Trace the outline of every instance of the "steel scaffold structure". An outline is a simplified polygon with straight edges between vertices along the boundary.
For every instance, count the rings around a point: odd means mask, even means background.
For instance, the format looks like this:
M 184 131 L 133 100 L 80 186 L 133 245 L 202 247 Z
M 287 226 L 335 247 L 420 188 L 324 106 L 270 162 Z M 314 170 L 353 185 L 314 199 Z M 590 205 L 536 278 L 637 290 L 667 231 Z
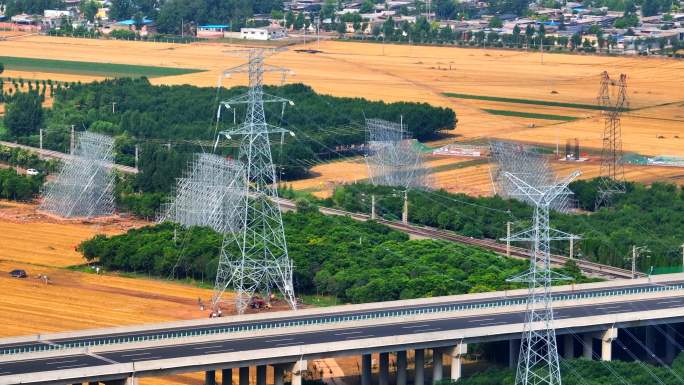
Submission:
M 236 292 L 236 307 L 239 313 L 243 313 L 253 295 L 262 290 L 268 301 L 272 287 L 277 288 L 292 308 L 296 310 L 296 301 L 292 282 L 293 266 L 288 254 L 280 208 L 276 200 L 277 196 L 276 174 L 272 158 L 269 136 L 273 134 L 286 134 L 295 135 L 292 132 L 267 123 L 264 108 L 264 102 L 283 103 L 283 110 L 286 104 L 293 104 L 290 100 L 267 94 L 262 90 L 264 72 L 277 72 L 286 73 L 285 69 L 264 64 L 264 58 L 280 50 L 252 49 L 240 52 L 248 55 L 248 63 L 225 71 L 221 76 L 226 77 L 233 73 L 249 73 L 249 89 L 247 93 L 220 103 L 219 110 L 238 104 L 246 104 L 246 119 L 234 129 L 221 131 L 220 135 L 230 139 L 234 136 L 241 136 L 239 155 L 238 159 L 244 164 L 247 184 L 245 204 L 239 217 L 241 232 L 233 232 L 225 235 L 219 262 L 212 304 L 214 310 L 218 309 L 222 296 L 228 285 L 232 284 Z
M 113 185 L 114 181 L 113 167 L 114 153 L 114 142 L 113 138 L 100 134 L 89 132 L 79 132 L 76 138 L 76 144 L 72 156 L 64 162 L 55 180 L 46 184 L 40 209 L 62 217 L 95 217 L 112 215 L 114 211 Z
M 604 121 L 603 140 L 598 192 L 594 208 L 610 205 L 615 194 L 621 194 L 626 192 L 621 133 L 621 121 L 620 117 L 627 105 L 626 82 L 626 74 L 621 74 L 617 82 L 610 79 L 608 73 L 604 71 L 601 78 L 601 84 L 597 101 L 602 110 Z M 611 101 L 611 90 L 615 86 L 617 89 L 615 101 Z
M 534 214 L 532 227 L 503 239 L 507 241 L 530 242 L 532 245 L 532 256 L 529 270 L 508 280 L 512 282 L 523 282 L 528 284 L 528 294 L 526 315 L 520 350 L 516 376 L 516 385 L 561 385 L 561 378 L 555 331 L 553 325 L 553 312 L 551 300 L 551 286 L 553 281 L 568 279 L 550 269 L 550 241 L 577 239 L 572 235 L 549 227 L 549 212 L 556 198 L 573 194 L 568 187 L 569 183 L 580 174 L 576 171 L 568 177 L 554 184 L 535 185 L 509 172 L 503 174 L 510 181 L 508 195 L 522 197 L 534 206 Z
M 220 233 L 226 233 L 240 231 L 238 212 L 243 205 L 246 185 L 243 166 L 240 162 L 224 158 L 218 155 L 202 153 L 194 156 L 192 160 L 188 162 L 188 168 L 184 177 L 177 178 L 176 185 L 172 200 L 162 206 L 159 222 L 167 220 L 178 223 L 185 227 L 196 226 L 207 226 Z
M 505 198 L 513 198 L 534 205 L 534 201 L 529 197 L 522 195 L 511 194 L 512 191 L 516 191 L 515 183 L 506 177 L 506 173 L 513 174 L 518 178 L 533 186 L 547 186 L 553 184 L 557 178 L 546 157 L 540 153 L 534 152 L 522 145 L 508 142 L 492 141 L 490 145 L 490 151 L 493 164 L 492 180 L 495 192 Z M 551 209 L 563 212 L 568 212 L 574 208 L 574 203 L 569 196 L 563 195 L 551 203 Z
M 382 185 L 409 188 L 425 188 L 429 187 L 428 169 L 424 166 L 422 153 L 416 147 L 414 141 L 409 138 L 402 125 L 380 119 L 366 119 L 367 133 L 367 153 L 365 157 L 371 181 L 374 185 Z

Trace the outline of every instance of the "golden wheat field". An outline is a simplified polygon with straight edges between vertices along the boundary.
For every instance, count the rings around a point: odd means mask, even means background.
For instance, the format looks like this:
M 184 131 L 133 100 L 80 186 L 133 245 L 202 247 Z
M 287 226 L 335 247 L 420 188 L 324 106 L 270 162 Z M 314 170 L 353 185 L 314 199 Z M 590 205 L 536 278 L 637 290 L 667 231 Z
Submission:
M 3 246 L 0 250 L 0 284 L 3 294 L 0 298 L 1 337 L 60 331 L 114 326 L 206 317 L 206 311 L 199 311 L 198 298 L 202 298 L 205 303 L 210 300 L 212 291 L 162 280 L 141 279 L 68 270 L 65 266 L 80 265 L 85 263 L 81 255 L 73 249 L 77 244 L 97 234 L 116 234 L 147 223 L 139 221 L 121 220 L 114 218 L 94 222 L 56 220 L 37 212 L 34 205 L 1 201 L 0 206 L 0 231 Z M 143 385 L 201 383 L 201 376 L 196 374 L 142 380 Z M 30 277 L 24 279 L 11 278 L 7 273 L 14 269 L 24 269 Z M 39 276 L 48 276 L 47 283 Z
M 319 46 L 311 42 L 307 48 L 321 50 L 316 54 L 297 52 L 299 45 L 268 60 L 272 63 L 287 67 L 295 71 L 287 82 L 304 82 L 320 92 L 343 96 L 359 96 L 371 99 L 391 101 L 403 100 L 424 102 L 453 108 L 458 113 L 459 123 L 454 133 L 464 138 L 503 137 L 520 134 L 527 140 L 539 143 L 555 143 L 558 125 L 562 140 L 581 136 L 587 146 L 595 146 L 601 132 L 601 121 L 592 121 L 593 111 L 497 102 L 497 109 L 583 117 L 578 121 L 559 124 L 555 121 L 495 115 L 485 112 L 482 108 L 492 108 L 492 102 L 446 97 L 443 92 L 573 103 L 594 104 L 601 72 L 606 70 L 615 78 L 621 73 L 628 74 L 628 92 L 630 107 L 640 109 L 632 114 L 646 115 L 651 108 L 667 104 L 675 106 L 652 115 L 648 123 L 644 118 L 626 118 L 623 131 L 625 150 L 651 154 L 684 155 L 684 147 L 665 144 L 655 137 L 666 128 L 672 132 L 682 131 L 682 108 L 675 103 L 684 102 L 684 87 L 678 87 L 684 73 L 684 62 L 665 58 L 609 57 L 588 55 L 544 54 L 543 64 L 539 54 L 516 51 L 393 45 L 324 41 Z M 226 52 L 243 47 L 219 43 L 173 44 L 80 39 L 38 36 L 27 36 L 0 42 L 4 55 L 26 57 L 205 69 L 205 72 L 152 79 L 157 84 L 190 84 L 214 87 L 222 70 L 239 64 L 244 60 Z M 46 77 L 73 81 L 76 74 L 49 74 L 33 73 L 36 78 Z M 243 77 L 222 80 L 223 85 L 244 83 Z M 84 76 L 83 81 L 92 80 L 92 76 Z

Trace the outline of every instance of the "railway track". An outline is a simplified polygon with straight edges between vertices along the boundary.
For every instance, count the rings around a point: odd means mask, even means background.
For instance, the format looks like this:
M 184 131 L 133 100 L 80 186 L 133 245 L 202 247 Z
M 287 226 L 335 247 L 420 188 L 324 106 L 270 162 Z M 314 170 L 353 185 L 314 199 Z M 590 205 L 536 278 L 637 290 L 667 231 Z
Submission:
M 453 232 L 422 226 L 387 220 L 381 218 L 376 221 L 396 230 L 415 236 L 448 241 L 480 247 L 503 255 L 507 254 L 505 245 L 490 239 L 477 239 L 457 234 Z M 588 261 L 574 259 L 581 271 L 589 275 L 612 279 L 618 279 L 633 278 L 631 271 L 624 269 Z M 366 221 L 371 219 L 369 215 L 350 212 L 342 210 L 324 207 L 319 207 L 320 212 L 327 215 L 334 215 L 347 216 L 360 221 Z M 527 249 L 510 246 L 510 256 L 529 260 L 531 254 Z M 556 266 L 563 266 L 570 258 L 566 256 L 551 254 L 551 263 Z M 278 202 L 284 210 L 296 210 L 295 202 L 278 197 Z M 637 277 L 646 277 L 644 273 L 636 273 Z

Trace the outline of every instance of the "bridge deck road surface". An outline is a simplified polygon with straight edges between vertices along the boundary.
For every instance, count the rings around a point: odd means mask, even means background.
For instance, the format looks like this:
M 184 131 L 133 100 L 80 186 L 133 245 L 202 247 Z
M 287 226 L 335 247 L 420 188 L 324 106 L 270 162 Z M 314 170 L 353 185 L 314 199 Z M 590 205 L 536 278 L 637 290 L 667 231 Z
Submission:
M 175 345 L 97 353 L 104 359 L 82 354 L 46 358 L 0 362 L 0 384 L 3 376 L 67 369 L 112 365 L 114 363 L 125 363 L 233 352 L 243 352 L 299 345 L 320 344 L 394 336 L 427 333 L 441 331 L 483 328 L 489 326 L 522 324 L 524 319 L 525 312 L 519 310 L 511 312 L 496 312 L 487 314 L 424 320 L 350 328 L 344 328 L 321 331 L 309 331 L 293 334 L 285 332 L 280 335 L 232 339 L 228 337 L 209 342 L 193 343 L 186 343 Z M 555 310 L 556 319 L 580 318 L 592 316 L 680 308 L 684 308 L 684 296 L 636 300 L 624 299 L 620 302 L 605 304 L 586 304 L 574 306 L 561 307 Z
M 378 309 L 372 309 L 352 311 L 345 311 L 344 306 L 329 307 L 330 312 L 323 314 L 303 316 L 278 317 L 278 313 L 270 313 L 262 319 L 255 321 L 234 321 L 228 316 L 224 322 L 202 326 L 163 328 L 135 332 L 117 333 L 78 337 L 74 338 L 52 339 L 44 342 L 40 341 L 20 343 L 11 343 L 3 344 L 0 339 L 0 351 L 7 349 L 15 349 L 34 348 L 48 344 L 74 344 L 101 343 L 109 341 L 115 338 L 150 337 L 165 333 L 192 332 L 216 330 L 220 328 L 240 326 L 266 326 L 289 321 L 320 321 L 333 316 L 342 316 L 378 315 L 383 312 L 401 310 L 432 310 L 455 305 L 478 304 L 485 304 L 503 300 L 509 300 L 524 299 L 526 295 L 515 295 L 507 296 L 503 291 L 500 296 L 493 298 L 471 300 L 464 298 L 425 305 L 379 307 Z M 604 295 L 613 293 L 617 290 L 627 289 L 648 288 L 657 285 L 669 285 L 684 284 L 684 279 L 653 283 L 636 283 L 632 285 L 621 286 L 617 289 L 613 288 L 572 289 L 562 290 L 553 293 L 554 296 L 569 294 L 582 294 Z

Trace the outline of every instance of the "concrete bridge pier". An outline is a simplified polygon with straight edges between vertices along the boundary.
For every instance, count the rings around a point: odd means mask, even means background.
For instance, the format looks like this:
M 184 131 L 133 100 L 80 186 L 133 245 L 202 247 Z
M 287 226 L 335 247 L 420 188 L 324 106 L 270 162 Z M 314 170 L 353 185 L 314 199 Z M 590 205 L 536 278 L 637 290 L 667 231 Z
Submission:
M 302 359 L 294 363 L 292 370 L 292 378 L 291 385 L 302 385 L 303 376 L 308 369 L 308 361 Z
M 676 350 L 675 345 L 673 342 L 676 338 L 673 332 L 672 326 L 667 325 L 663 325 L 661 329 L 662 329 L 664 333 L 665 345 L 665 363 L 672 363 L 676 356 Z
M 105 381 L 104 384 L 107 385 L 137 385 L 138 383 L 138 378 L 136 377 L 127 377 L 127 378 Z
M 583 352 L 582 357 L 586 359 L 591 360 L 593 359 L 593 337 L 591 333 L 586 333 L 582 335 L 582 340 Z
M 207 385 L 216 385 L 216 381 L 215 370 L 210 370 L 205 372 L 205 377 L 204 384 Z
M 238 372 L 239 378 L 239 385 L 249 385 L 249 367 L 240 367 Z
M 425 358 L 424 360 L 425 349 L 415 349 L 415 356 L 414 385 L 425 385 L 424 376 Z M 366 384 L 361 384 L 364 385 Z
M 371 385 L 372 379 L 372 358 L 371 354 L 363 354 L 361 361 L 361 385 Z
M 266 385 L 267 366 L 265 365 L 258 365 L 256 368 L 256 385 Z
M 389 353 L 385 352 L 379 354 L 379 385 L 389 385 Z
M 509 353 L 508 358 L 509 359 L 508 364 L 509 368 L 515 368 L 517 365 L 519 356 L 520 346 L 520 340 L 518 339 L 512 339 L 508 341 L 508 349 Z
M 602 344 L 601 351 L 601 361 L 612 361 L 612 344 L 613 340 L 617 339 L 618 335 L 618 329 L 613 327 L 607 330 L 602 334 L 601 339 Z
M 441 349 L 433 349 L 433 372 L 432 383 L 434 384 L 439 381 L 443 379 L 443 353 Z
M 284 378 L 283 380 L 284 374 L 284 370 L 283 366 L 279 365 L 275 365 L 273 366 L 274 372 L 274 385 L 283 385 L 284 383 Z
M 467 344 L 461 343 L 454 347 L 450 348 L 449 354 L 451 358 L 451 363 L 450 378 L 452 381 L 456 381 L 460 379 L 462 375 L 462 356 L 467 354 Z
M 228 368 L 226 369 L 222 369 L 221 374 L 222 381 L 222 385 L 232 385 L 232 377 L 233 371 L 232 373 L 232 368 Z
M 644 343 L 647 350 L 646 352 L 646 359 L 650 359 L 655 358 L 650 355 L 656 355 L 655 338 L 655 331 L 654 327 L 650 326 L 645 326 L 645 339 Z
M 397 366 L 396 381 L 397 385 L 407 385 L 407 351 L 398 351 L 397 353 L 396 368 Z
M 574 339 L 572 334 L 567 334 L 563 336 L 564 340 L 564 352 L 563 357 L 566 359 L 570 359 L 574 358 Z

